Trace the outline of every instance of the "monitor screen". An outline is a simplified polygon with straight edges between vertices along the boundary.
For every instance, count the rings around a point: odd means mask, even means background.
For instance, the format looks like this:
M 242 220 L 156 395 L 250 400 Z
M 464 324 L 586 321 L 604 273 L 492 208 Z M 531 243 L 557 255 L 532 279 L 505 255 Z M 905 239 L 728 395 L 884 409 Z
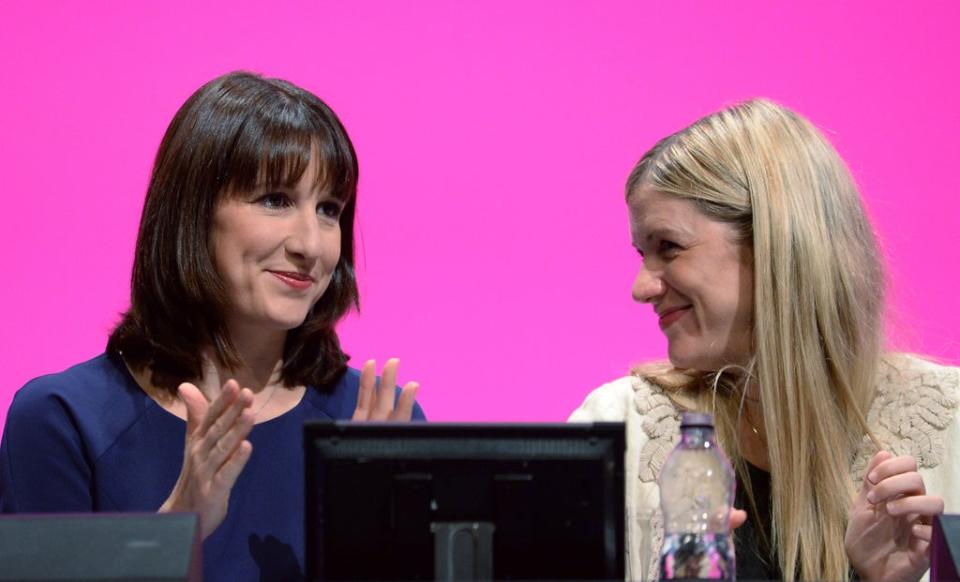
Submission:
M 306 563 L 308 580 L 417 580 L 462 579 L 529 580 L 624 579 L 624 427 L 622 423 L 568 424 L 483 424 L 319 422 L 305 425 L 306 513 Z
M 951 581 L 960 580 L 960 538 L 960 515 L 953 515 L 943 514 L 934 517 L 933 522 L 930 550 L 930 558 L 931 562 L 930 577 L 930 582 Z

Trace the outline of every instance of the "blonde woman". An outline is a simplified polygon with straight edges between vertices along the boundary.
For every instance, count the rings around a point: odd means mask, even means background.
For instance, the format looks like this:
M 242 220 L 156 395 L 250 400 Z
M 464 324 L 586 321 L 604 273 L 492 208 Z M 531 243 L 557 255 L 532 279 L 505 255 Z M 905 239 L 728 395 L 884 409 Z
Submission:
M 669 345 L 669 363 L 638 366 L 632 375 L 599 387 L 571 417 L 571 421 L 626 420 L 628 435 L 628 578 L 655 578 L 662 531 L 657 478 L 665 457 L 677 439 L 680 410 L 698 410 L 715 414 L 719 441 L 734 463 L 738 483 L 737 506 L 746 510 L 746 522 L 736 531 L 738 578 L 795 580 L 917 580 L 925 574 L 929 561 L 930 519 L 939 512 L 960 510 L 960 424 L 957 419 L 960 370 L 883 350 L 883 272 L 876 242 L 853 180 L 835 150 L 807 120 L 776 104 L 758 99 L 722 110 L 657 143 L 638 163 L 626 183 L 632 240 L 643 261 L 632 289 L 635 300 L 652 305 Z M 744 521 L 743 512 L 737 512 L 731 522 Z

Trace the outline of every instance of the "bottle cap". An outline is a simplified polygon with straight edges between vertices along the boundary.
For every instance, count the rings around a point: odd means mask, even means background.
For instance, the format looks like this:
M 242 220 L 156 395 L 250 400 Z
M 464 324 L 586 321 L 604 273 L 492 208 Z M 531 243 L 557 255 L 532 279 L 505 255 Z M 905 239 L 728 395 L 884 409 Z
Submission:
M 682 415 L 681 424 L 681 428 L 692 428 L 696 427 L 703 428 L 714 428 L 714 424 L 712 415 L 706 413 L 692 412 L 684 412 Z

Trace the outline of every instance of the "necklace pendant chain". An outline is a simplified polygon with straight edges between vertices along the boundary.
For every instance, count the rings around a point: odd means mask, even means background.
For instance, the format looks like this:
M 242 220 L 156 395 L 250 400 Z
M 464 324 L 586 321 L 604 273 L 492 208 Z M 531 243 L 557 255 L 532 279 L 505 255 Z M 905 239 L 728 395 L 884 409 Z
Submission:
M 271 392 L 267 399 L 266 399 L 254 413 L 254 418 L 258 417 L 261 413 L 271 401 L 277 390 L 276 383 L 274 385 Z

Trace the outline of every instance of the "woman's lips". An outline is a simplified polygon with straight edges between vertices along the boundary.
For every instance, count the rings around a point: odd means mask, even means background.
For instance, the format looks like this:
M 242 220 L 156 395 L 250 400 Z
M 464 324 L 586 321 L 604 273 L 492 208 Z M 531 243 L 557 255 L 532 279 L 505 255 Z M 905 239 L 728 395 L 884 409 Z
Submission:
M 311 287 L 314 282 L 313 278 L 307 275 L 295 272 L 268 271 L 287 286 L 297 290 L 305 290 Z
M 685 307 L 680 307 L 668 309 L 659 314 L 659 325 L 661 329 L 665 329 L 674 323 L 690 310 L 692 306 L 683 306 Z

